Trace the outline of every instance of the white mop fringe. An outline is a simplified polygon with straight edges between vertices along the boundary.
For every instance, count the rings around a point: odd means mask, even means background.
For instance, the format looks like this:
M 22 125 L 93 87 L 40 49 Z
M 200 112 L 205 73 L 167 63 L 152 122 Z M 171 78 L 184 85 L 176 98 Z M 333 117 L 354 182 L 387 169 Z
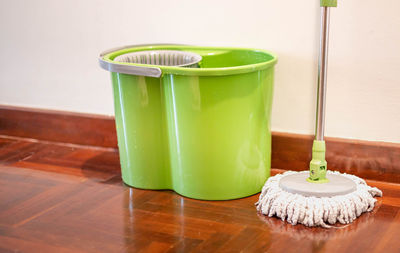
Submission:
M 347 224 L 352 222 L 364 212 L 372 211 L 377 200 L 373 196 L 382 196 L 382 192 L 378 188 L 368 186 L 364 180 L 356 176 L 348 174 L 344 174 L 334 171 L 327 171 L 328 174 L 335 174 L 344 176 L 355 182 L 357 186 L 357 190 L 349 194 L 332 197 L 306 197 L 302 195 L 290 193 L 279 188 L 279 181 L 284 175 L 288 175 L 297 173 L 299 172 L 289 171 L 282 174 L 279 174 L 269 178 L 263 187 L 258 202 L 255 204 L 258 211 L 270 217 L 276 216 L 289 223 L 295 225 L 299 223 L 309 227 L 316 226 L 321 226 L 327 228 L 332 227 L 327 224 L 334 224 L 338 222 L 342 224 Z

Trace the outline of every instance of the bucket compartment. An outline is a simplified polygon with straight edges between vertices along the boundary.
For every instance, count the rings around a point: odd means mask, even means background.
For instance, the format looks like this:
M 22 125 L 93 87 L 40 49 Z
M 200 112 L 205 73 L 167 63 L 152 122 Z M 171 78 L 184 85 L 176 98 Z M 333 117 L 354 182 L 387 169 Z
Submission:
M 112 71 L 116 123 L 123 181 L 128 185 L 146 189 L 171 189 L 185 196 L 193 198 L 213 200 L 233 199 L 248 196 L 259 192 L 270 172 L 271 146 L 270 119 L 273 85 L 273 67 L 277 59 L 273 54 L 259 50 L 227 48 L 207 48 L 187 46 L 160 45 L 152 46 L 126 48 L 107 53 L 101 57 L 105 62 L 159 69 L 162 73 L 158 76 L 134 75 Z M 201 60 L 196 67 L 185 67 L 139 64 L 114 61 L 120 55 L 147 50 L 179 50 L 201 55 Z

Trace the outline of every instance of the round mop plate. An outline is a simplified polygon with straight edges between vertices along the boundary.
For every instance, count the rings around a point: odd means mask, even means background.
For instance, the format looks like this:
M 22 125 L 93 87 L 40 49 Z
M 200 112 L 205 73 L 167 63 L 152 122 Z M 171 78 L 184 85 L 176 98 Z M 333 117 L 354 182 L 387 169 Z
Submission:
M 326 183 L 314 183 L 307 181 L 310 172 L 306 171 L 284 176 L 280 179 L 279 186 L 284 190 L 288 192 L 302 195 L 308 197 L 314 196 L 315 197 L 331 197 L 339 195 L 344 195 L 352 192 L 356 190 L 356 184 L 350 179 L 346 177 L 341 175 L 331 174 L 327 173 L 326 178 L 330 181 Z

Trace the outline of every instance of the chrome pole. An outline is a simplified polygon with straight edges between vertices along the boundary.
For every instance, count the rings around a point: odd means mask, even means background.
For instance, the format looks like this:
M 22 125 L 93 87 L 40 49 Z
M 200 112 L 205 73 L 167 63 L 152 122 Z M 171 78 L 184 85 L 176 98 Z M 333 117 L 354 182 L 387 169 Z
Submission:
M 323 6 L 325 7 L 321 7 L 321 16 L 320 47 L 318 67 L 318 79 L 317 102 L 316 120 L 315 139 L 319 141 L 324 140 L 325 116 L 326 95 L 327 83 L 327 75 L 328 53 L 329 29 L 329 23 L 330 13 L 329 7 Z

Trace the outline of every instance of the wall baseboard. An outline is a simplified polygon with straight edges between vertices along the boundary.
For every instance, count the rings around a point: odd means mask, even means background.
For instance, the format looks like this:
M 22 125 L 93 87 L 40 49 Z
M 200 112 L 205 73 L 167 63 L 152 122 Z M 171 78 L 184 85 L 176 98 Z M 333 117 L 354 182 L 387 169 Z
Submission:
M 114 117 L 99 115 L 68 112 L 42 109 L 38 109 L 0 105 L 0 135 L 4 135 L 28 138 L 56 142 L 70 143 L 83 145 L 107 147 L 117 148 L 117 141 Z
M 46 141 L 67 143 L 108 148 L 117 148 L 117 142 L 114 118 L 107 116 L 59 111 L 8 106 L 0 106 L 0 135 L 36 139 Z M 359 175 L 365 178 L 400 183 L 400 143 L 376 142 L 326 137 L 328 169 Z M 311 155 L 313 136 L 288 133 L 272 132 L 272 167 L 281 169 L 294 170 L 307 170 Z
M 326 159 L 328 163 L 328 169 L 343 172 L 360 176 L 367 179 L 379 180 L 389 182 L 400 183 L 400 144 L 396 143 L 380 142 L 328 137 L 325 138 L 326 144 Z M 308 170 L 308 165 L 311 158 L 311 150 L 314 137 L 310 135 L 304 135 L 288 133 L 272 132 L 272 167 L 275 168 L 293 170 Z

